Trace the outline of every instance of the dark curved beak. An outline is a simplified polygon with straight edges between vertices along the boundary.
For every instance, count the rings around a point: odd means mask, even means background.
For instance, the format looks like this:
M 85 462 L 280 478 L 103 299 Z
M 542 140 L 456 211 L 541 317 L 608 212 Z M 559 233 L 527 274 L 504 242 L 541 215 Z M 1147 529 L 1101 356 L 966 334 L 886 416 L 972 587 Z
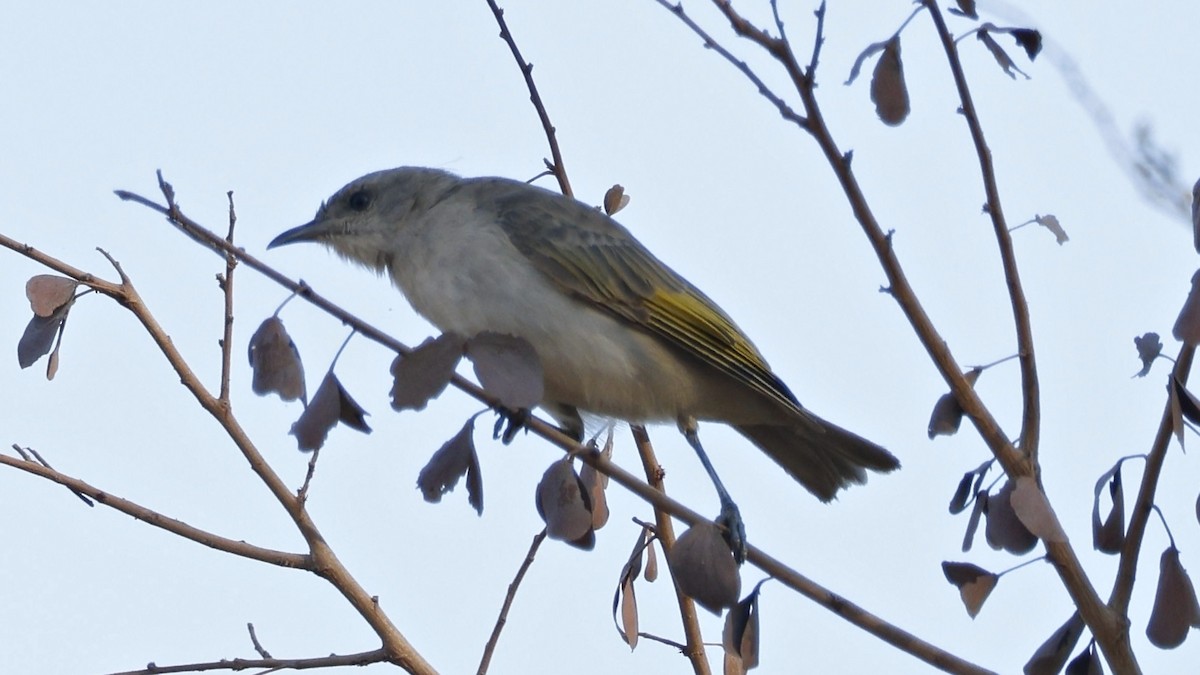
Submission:
M 293 243 L 321 241 L 327 234 L 327 228 L 319 221 L 315 220 L 305 224 L 288 230 L 275 237 L 266 247 L 270 249 Z

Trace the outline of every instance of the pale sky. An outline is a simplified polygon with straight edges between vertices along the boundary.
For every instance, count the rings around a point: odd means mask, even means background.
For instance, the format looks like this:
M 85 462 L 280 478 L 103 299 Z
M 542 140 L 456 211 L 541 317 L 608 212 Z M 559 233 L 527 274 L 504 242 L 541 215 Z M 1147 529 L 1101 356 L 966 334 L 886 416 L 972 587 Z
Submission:
M 224 266 L 147 209 L 115 199 L 114 188 L 158 198 L 153 172 L 162 169 L 186 214 L 221 232 L 233 190 L 240 245 L 411 345 L 433 333 L 388 284 L 311 245 L 264 251 L 272 236 L 310 219 L 321 201 L 359 174 L 400 165 L 435 166 L 465 175 L 534 176 L 549 150 L 521 78 L 484 1 L 454 2 L 12 4 L 0 29 L 0 82 L 5 92 L 0 139 L 0 232 L 106 278 L 115 276 L 96 246 L 118 259 L 176 344 L 215 389 L 222 301 L 212 277 Z M 929 442 L 925 426 L 944 385 L 894 302 L 878 289 L 886 280 L 813 140 L 781 118 L 745 79 L 652 0 L 502 4 L 549 109 L 578 198 L 593 204 L 616 182 L 632 197 L 617 219 L 730 313 L 807 407 L 888 447 L 904 466 L 822 506 L 741 437 L 715 424 L 700 430 L 719 472 L 741 507 L 751 541 L 823 585 L 938 646 L 998 672 L 1015 672 L 1072 610 L 1051 567 L 1036 564 L 1003 578 L 976 620 L 969 619 L 939 563 L 959 559 L 999 572 L 1026 559 L 990 550 L 980 536 L 970 554 L 959 551 L 967 516 L 945 512 L 959 477 L 989 456 L 973 428 Z M 1032 80 L 1009 79 L 972 37 L 961 44 L 1010 224 L 1054 213 L 1072 238 L 1065 246 L 1036 226 L 1013 235 L 1034 322 L 1043 404 L 1042 472 L 1048 495 L 1101 595 L 1107 597 L 1117 560 L 1091 550 L 1090 519 L 1093 483 L 1119 457 L 1148 450 L 1161 415 L 1168 362 L 1140 380 L 1133 336 L 1157 330 L 1174 356 L 1170 331 L 1197 265 L 1188 227 L 1143 200 L 1048 57 L 1031 63 L 1002 35 L 1000 41 Z M 276 657 L 308 657 L 375 649 L 376 637 L 330 586 L 312 576 L 218 553 L 101 507 L 89 509 L 60 487 L 7 467 L 0 470 L 1 671 L 17 673 L 107 672 L 254 655 L 244 624 L 250 622 Z M 535 484 L 559 450 L 529 435 L 506 447 L 490 439 L 491 415 L 476 424 L 486 508 L 477 518 L 462 488 L 429 505 L 414 486 L 420 467 L 480 406 L 452 389 L 420 413 L 390 411 L 387 350 L 356 338 L 336 366 L 343 383 L 371 415 L 372 435 L 336 428 L 324 448 L 308 504 L 337 554 L 426 658 L 444 673 L 473 673 L 510 581 L 541 523 L 532 504 Z M 22 372 L 12 354 L 30 314 L 23 283 L 42 268 L 4 251 L 0 308 L 11 356 L 0 361 L 0 442 L 35 447 L 59 470 L 201 528 L 261 545 L 299 552 L 304 541 L 126 311 L 99 296 L 82 297 L 69 316 L 57 379 L 46 382 L 43 361 Z M 854 170 L 930 315 L 963 365 L 991 362 L 1015 352 L 1009 307 L 973 152 L 929 18 L 919 15 L 901 37 L 913 114 L 897 129 L 878 122 L 865 79 L 842 86 L 858 51 L 894 32 L 911 10 L 911 2 L 830 2 L 818 92 L 837 142 L 854 153 Z M 1052 48 L 1074 60 L 1124 135 L 1147 122 L 1191 186 L 1197 167 L 1195 2 L 1151 2 L 1133 9 L 1074 0 L 1025 8 Z M 632 654 L 614 630 L 610 608 L 619 573 L 650 508 L 614 485 L 609 495 L 612 518 L 589 554 L 547 541 L 522 585 L 489 672 L 691 672 L 673 649 L 644 640 Z M 762 599 L 762 673 L 925 673 L 930 669 L 774 582 L 765 584 Z M 302 408 L 251 394 L 244 347 L 252 331 L 287 295 L 245 268 L 236 277 L 233 408 L 272 466 L 298 488 L 308 462 L 286 432 Z M 1169 653 L 1150 647 L 1144 636 L 1166 533 L 1151 521 L 1131 610 L 1135 648 L 1146 673 L 1185 672 L 1200 660 L 1200 637 Z M 1194 510 L 1200 467 L 1173 446 L 1158 498 L 1189 571 L 1200 575 L 1200 542 Z M 652 428 L 671 494 L 703 513 L 717 513 L 717 498 L 673 424 Z M 347 331 L 311 307 L 295 301 L 282 312 L 315 388 Z M 1010 436 L 1019 432 L 1018 372 L 1012 363 L 984 374 L 977 387 Z M 667 576 L 638 587 L 643 631 L 682 639 Z M 786 96 L 786 80 L 701 1 L 684 6 Z M 797 51 L 810 52 L 814 3 L 783 3 Z M 640 474 L 629 431 L 619 429 L 615 461 Z M 720 642 L 721 619 L 704 615 L 705 639 Z M 740 2 L 756 21 L 768 20 L 767 3 Z M 1142 464 L 1128 462 L 1125 477 L 1130 501 Z M 744 589 L 764 576 L 747 565 Z M 989 20 L 1012 24 L 1014 8 Z

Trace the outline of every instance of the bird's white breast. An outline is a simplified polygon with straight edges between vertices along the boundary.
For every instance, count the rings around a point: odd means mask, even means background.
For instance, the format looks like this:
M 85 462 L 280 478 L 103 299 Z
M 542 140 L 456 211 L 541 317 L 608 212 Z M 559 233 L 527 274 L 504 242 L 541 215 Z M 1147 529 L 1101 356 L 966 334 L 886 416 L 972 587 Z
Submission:
M 545 371 L 547 402 L 564 403 L 592 413 L 630 421 L 673 420 L 697 410 L 698 387 L 690 370 L 659 339 L 629 326 L 610 315 L 564 294 L 512 245 L 496 221 L 468 204 L 451 204 L 424 215 L 430 221 L 407 229 L 399 250 L 394 251 L 390 270 L 394 281 L 416 310 L 444 332 L 455 332 L 468 337 L 487 330 L 521 337 L 534 346 Z

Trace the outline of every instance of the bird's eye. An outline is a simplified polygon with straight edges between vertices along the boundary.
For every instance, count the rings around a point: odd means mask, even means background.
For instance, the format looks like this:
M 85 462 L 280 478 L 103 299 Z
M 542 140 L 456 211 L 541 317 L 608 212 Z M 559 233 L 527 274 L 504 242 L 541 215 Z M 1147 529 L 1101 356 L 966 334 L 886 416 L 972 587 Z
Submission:
M 371 202 L 371 195 L 367 190 L 363 189 L 353 193 L 348 197 L 347 204 L 352 210 L 359 211 L 365 211 L 369 206 Z

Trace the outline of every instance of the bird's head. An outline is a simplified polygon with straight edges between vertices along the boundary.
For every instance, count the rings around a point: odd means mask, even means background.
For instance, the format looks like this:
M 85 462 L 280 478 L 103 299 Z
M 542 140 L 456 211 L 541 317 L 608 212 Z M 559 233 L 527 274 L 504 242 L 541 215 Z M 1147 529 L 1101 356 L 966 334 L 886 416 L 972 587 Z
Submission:
M 345 258 L 379 272 L 386 270 L 392 257 L 404 239 L 403 233 L 406 227 L 444 197 L 462 179 L 442 170 L 414 167 L 402 167 L 367 174 L 347 184 L 321 205 L 312 221 L 284 232 L 268 243 L 268 249 L 299 242 L 315 242 L 324 244 Z

